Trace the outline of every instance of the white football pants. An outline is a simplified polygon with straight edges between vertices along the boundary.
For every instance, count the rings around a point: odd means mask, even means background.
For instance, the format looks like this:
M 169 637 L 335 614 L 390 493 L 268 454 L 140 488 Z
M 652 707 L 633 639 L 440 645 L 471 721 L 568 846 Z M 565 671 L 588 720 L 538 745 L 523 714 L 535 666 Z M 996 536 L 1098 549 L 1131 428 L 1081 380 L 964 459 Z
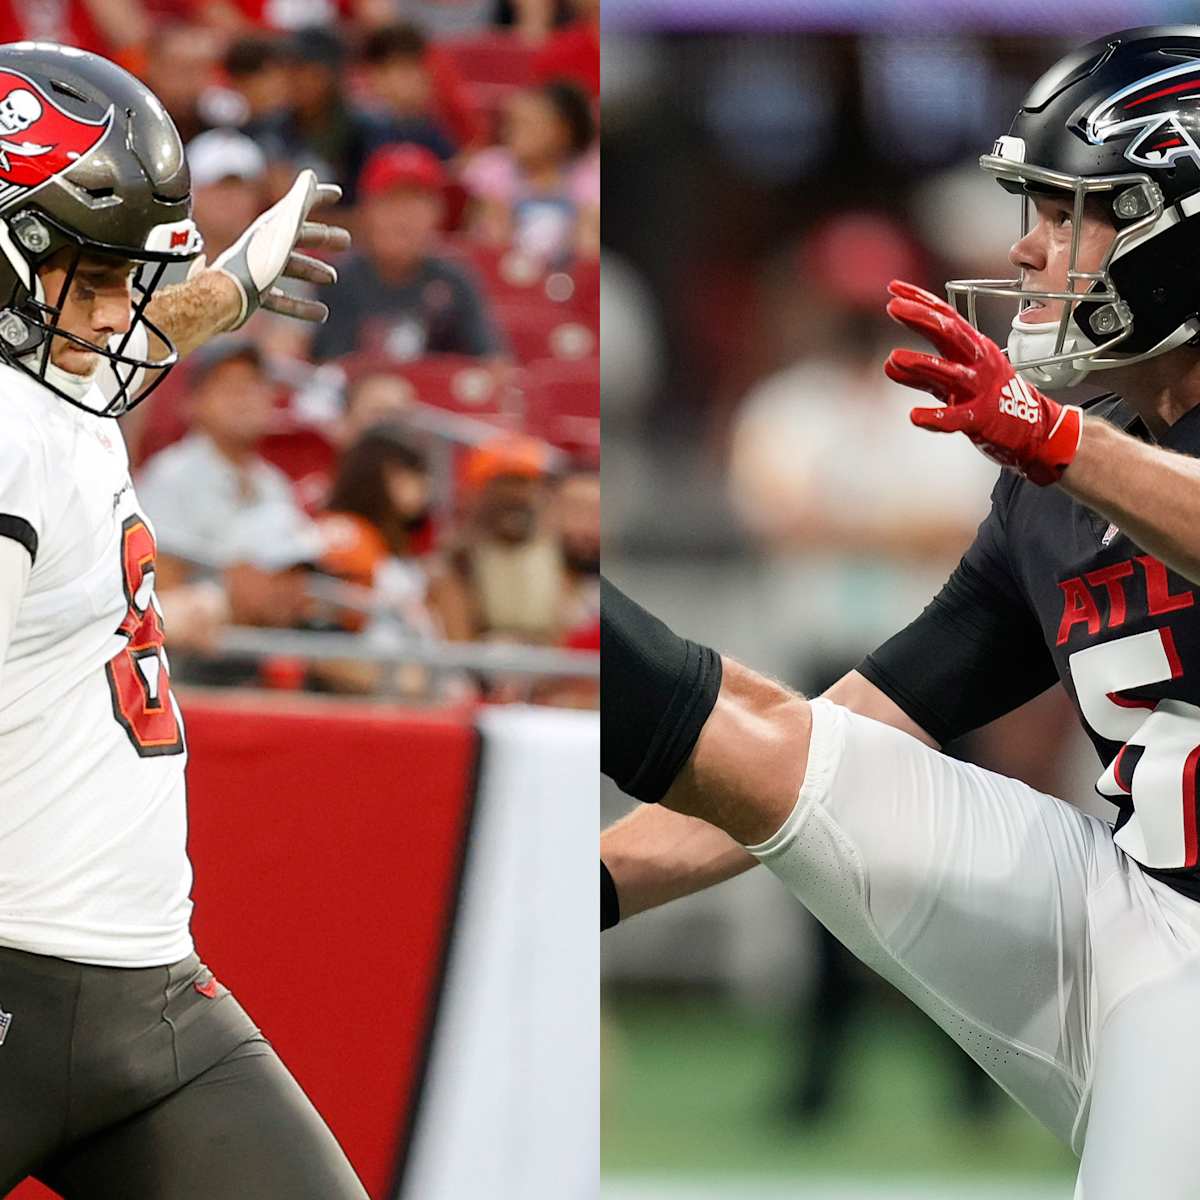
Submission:
M 1107 824 L 1019 782 L 947 757 L 898 731 L 817 698 L 806 775 L 795 809 L 771 840 L 749 848 L 840 941 L 928 1013 L 1018 1102 L 1082 1156 L 1075 1200 L 1186 1200 L 1200 1196 L 1194 1098 L 1200 1074 L 1200 906 L 1143 873 L 1115 844 Z

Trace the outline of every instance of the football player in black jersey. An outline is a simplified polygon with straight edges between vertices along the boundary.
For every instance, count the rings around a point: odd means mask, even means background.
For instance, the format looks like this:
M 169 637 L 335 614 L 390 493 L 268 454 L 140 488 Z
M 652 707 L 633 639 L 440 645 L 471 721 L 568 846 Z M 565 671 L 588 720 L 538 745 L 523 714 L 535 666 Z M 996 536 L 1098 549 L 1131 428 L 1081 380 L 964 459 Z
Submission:
M 942 402 L 912 410 L 913 423 L 936 432 L 962 432 L 1003 468 L 977 539 L 927 610 L 820 698 L 809 701 L 671 631 L 610 585 L 603 594 L 603 770 L 645 805 L 602 836 L 604 924 L 717 882 L 761 861 L 848 947 L 931 1014 L 1003 1087 L 1082 1156 L 1076 1200 L 1181 1199 L 1200 1194 L 1189 1099 L 1200 1062 L 1200 527 L 1200 26 L 1140 28 L 1100 39 L 1066 57 L 1037 82 L 982 167 L 1019 198 L 1025 217 L 1011 255 L 1016 279 L 952 281 L 950 306 L 908 284 L 893 283 L 890 315 L 930 339 L 936 354 L 894 351 L 886 373 Z M 1103 764 L 1097 789 L 1114 804 L 1112 826 L 1020 783 L 940 755 L 938 746 L 1018 706 L 1059 680 L 1069 693 Z M 1008 297 L 1015 305 L 1007 356 L 975 327 L 979 297 Z M 1103 370 L 1115 391 L 1081 407 L 1059 404 L 1047 394 Z

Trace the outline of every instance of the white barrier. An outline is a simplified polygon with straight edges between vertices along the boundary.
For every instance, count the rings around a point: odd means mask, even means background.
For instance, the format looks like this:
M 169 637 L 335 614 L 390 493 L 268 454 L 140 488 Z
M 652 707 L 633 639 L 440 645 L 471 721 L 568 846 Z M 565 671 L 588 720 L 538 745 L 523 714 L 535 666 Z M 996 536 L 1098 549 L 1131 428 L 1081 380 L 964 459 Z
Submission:
M 484 741 L 476 811 L 442 1000 L 400 1195 L 403 1200 L 594 1200 L 599 1191 L 599 959 L 596 836 L 599 788 L 599 714 L 512 706 L 485 711 L 479 722 Z

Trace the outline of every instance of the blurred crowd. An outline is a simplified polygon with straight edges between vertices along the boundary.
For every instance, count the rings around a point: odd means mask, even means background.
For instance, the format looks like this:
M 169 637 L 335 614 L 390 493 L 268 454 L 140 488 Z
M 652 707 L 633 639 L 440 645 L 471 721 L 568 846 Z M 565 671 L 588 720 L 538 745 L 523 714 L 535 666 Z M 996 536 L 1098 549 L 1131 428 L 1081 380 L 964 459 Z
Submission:
M 64 0 L 46 5 L 0 0 L 0 39 L 51 39 L 108 55 L 142 77 L 168 108 L 186 144 L 197 220 L 211 261 L 307 167 L 343 188 L 342 202 L 325 218 L 349 226 L 355 245 L 335 260 L 339 281 L 323 293 L 331 319 L 316 328 L 266 312 L 190 358 L 124 423 L 140 495 L 159 535 L 158 587 L 171 637 L 175 679 L 412 695 L 562 696 L 563 688 L 476 675 L 387 667 L 365 656 L 317 663 L 217 652 L 229 625 L 343 632 L 376 649 L 445 640 L 592 649 L 598 644 L 599 482 L 599 0 Z M 595 693 L 574 688 L 567 700 L 590 702 Z

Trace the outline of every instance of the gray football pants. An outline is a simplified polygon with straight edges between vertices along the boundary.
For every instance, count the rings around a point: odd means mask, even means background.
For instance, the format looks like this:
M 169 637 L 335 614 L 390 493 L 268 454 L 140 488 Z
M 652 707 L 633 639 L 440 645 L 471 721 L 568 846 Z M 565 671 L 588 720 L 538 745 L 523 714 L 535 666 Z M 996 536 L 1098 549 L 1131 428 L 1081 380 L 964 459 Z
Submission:
M 367 1194 L 331 1132 L 233 996 L 215 980 L 195 955 L 170 966 L 136 969 L 96 967 L 0 947 L 0 1167 L 0 1196 L 31 1174 L 70 1200 L 362 1200 Z

